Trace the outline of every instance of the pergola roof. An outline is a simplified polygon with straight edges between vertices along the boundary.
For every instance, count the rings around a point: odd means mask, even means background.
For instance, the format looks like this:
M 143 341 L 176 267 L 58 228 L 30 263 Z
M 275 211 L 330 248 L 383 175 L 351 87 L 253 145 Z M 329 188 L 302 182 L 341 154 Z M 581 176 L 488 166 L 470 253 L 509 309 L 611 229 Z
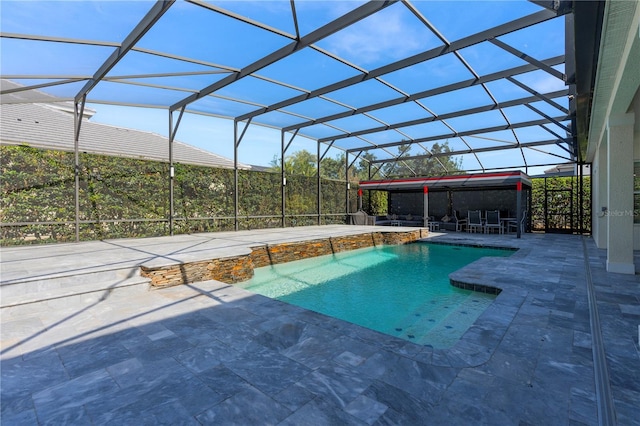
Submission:
M 66 2 L 63 14 L 57 2 L 3 2 L 1 43 L 3 76 L 25 86 L 1 92 L 1 103 L 17 102 L 4 95 L 19 91 L 42 90 L 64 100 L 93 103 L 168 109 L 174 131 L 183 112 L 233 119 L 238 125 L 235 140 L 239 145 L 248 125 L 261 125 L 283 130 L 283 145 L 301 135 L 321 143 L 326 154 L 329 147 L 345 150 L 354 162 L 366 152 L 372 164 L 448 155 L 465 159 L 465 171 L 482 171 L 552 165 L 579 160 L 576 125 L 574 29 L 572 15 L 579 2 L 553 1 L 481 2 L 373 1 L 369 2 L 245 1 L 166 0 L 154 2 Z M 435 144 L 447 144 L 450 152 L 432 152 Z M 48 34 L 40 34 L 41 22 L 47 22 Z M 99 7 L 101 13 L 87 13 L 87 9 Z M 398 147 L 407 147 L 399 160 Z M 442 174 L 450 172 L 442 161 Z
M 529 176 L 519 171 L 511 171 L 509 172 L 502 172 L 471 174 L 453 175 L 436 177 L 416 178 L 394 179 L 387 180 L 365 181 L 360 181 L 360 189 L 367 190 L 406 191 L 422 191 L 426 187 L 428 191 L 437 190 L 464 189 L 479 189 L 516 187 L 518 183 L 529 188 L 533 185 Z

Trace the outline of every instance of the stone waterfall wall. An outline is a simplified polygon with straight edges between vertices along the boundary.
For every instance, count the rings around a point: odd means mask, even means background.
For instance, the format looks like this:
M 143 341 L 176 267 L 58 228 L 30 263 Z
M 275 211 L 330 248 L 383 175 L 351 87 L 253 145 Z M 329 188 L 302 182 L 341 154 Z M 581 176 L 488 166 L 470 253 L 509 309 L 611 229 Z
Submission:
M 260 267 L 362 248 L 383 245 L 394 245 L 410 243 L 427 236 L 428 231 L 423 229 L 408 231 L 376 232 L 303 241 L 251 247 L 251 254 L 224 258 L 219 258 L 159 267 L 143 267 L 141 272 L 143 276 L 150 278 L 152 287 L 159 288 L 209 280 L 216 280 L 230 284 L 249 280 L 253 275 L 254 268 Z

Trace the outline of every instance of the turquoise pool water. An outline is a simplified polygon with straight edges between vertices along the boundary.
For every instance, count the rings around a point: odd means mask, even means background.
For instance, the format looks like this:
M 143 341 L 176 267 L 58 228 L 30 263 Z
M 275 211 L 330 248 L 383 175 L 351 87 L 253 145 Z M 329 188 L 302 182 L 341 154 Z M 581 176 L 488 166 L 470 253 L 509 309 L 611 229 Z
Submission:
M 484 256 L 509 256 L 513 252 L 505 250 L 422 243 L 404 245 L 368 248 L 259 268 L 252 279 L 239 285 L 250 291 L 424 345 L 430 345 L 436 348 L 447 348 L 454 344 L 497 296 L 460 289 L 449 284 L 448 274 Z

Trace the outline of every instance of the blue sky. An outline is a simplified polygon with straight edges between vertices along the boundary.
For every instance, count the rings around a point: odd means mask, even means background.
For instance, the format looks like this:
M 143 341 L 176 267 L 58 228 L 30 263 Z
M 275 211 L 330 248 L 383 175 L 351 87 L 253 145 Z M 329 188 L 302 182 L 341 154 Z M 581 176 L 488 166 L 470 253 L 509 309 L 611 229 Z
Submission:
M 107 105 L 89 105 L 98 111 L 93 121 L 168 134 L 167 106 L 226 76 L 227 70 L 240 68 L 292 42 L 287 38 L 237 21 L 184 2 L 177 2 L 136 46 L 192 59 L 191 63 L 131 51 L 107 76 L 126 76 L 167 72 L 223 72 L 184 76 L 135 78 L 128 81 L 181 88 L 188 91 L 160 90 L 138 85 L 102 82 L 90 94 L 88 98 L 156 106 L 164 109 L 125 108 Z M 442 45 L 442 41 L 400 2 L 316 43 L 318 47 L 337 55 L 353 66 L 340 63 L 315 50 L 305 49 L 259 71 L 260 76 L 286 83 L 291 87 L 276 86 L 258 78 L 246 78 L 219 90 L 217 98 L 209 97 L 191 104 L 188 108 L 212 114 L 239 115 L 299 94 L 359 74 L 358 69 L 370 70 Z M 153 4 L 149 1 L 1 1 L 1 31 L 117 43 L 121 42 Z M 331 101 L 318 97 L 284 109 L 292 115 L 273 112 L 255 119 L 267 124 L 286 125 L 375 103 L 474 77 L 452 53 L 439 58 L 381 76 L 384 82 L 370 80 L 326 95 Z M 420 105 L 406 104 L 371 112 L 372 117 L 356 116 L 304 128 L 302 133 L 318 138 L 341 133 L 338 129 L 355 131 L 385 123 L 394 123 L 428 115 L 422 107 L 439 114 L 493 103 L 485 87 L 498 102 L 531 95 L 510 82 L 499 81 L 421 100 Z M 114 48 L 2 38 L 0 62 L 2 75 L 91 75 Z M 450 42 L 541 9 L 527 1 L 412 1 L 412 5 Z M 176 138 L 231 158 L 233 151 L 233 123 L 227 120 L 186 114 Z M 540 60 L 564 53 L 564 21 L 561 17 L 503 37 L 499 39 Z M 388 131 L 366 136 L 369 141 L 381 143 L 457 131 L 502 124 L 505 118 L 495 110 L 487 113 L 401 129 L 402 133 Z M 288 0 L 268 1 L 211 1 L 217 6 L 261 22 L 288 34 L 296 33 Z M 304 1 L 295 2 L 299 28 L 303 36 L 364 3 L 353 1 Z M 267 165 L 280 150 L 280 131 L 251 124 L 240 147 L 240 162 Z M 459 51 L 477 74 L 484 75 L 525 64 L 522 60 L 487 42 Z M 477 137 L 453 138 L 448 143 L 457 149 L 510 143 L 552 138 L 545 130 L 528 128 Z M 519 81 L 542 93 L 564 89 L 563 82 L 547 73 L 540 71 L 516 77 Z M 486 168 L 522 163 L 520 153 L 485 153 L 478 157 Z M 513 123 L 541 117 L 524 106 L 505 110 L 505 116 Z M 71 98 L 85 83 L 73 83 L 48 89 L 48 93 Z M 297 136 L 289 152 L 304 149 L 315 153 L 315 141 Z M 560 161 L 535 151 L 526 150 L 528 163 Z M 532 104 L 552 116 L 562 115 L 542 101 Z M 468 169 L 480 167 L 474 156 L 464 156 L 463 166 Z M 24 79 L 17 82 L 36 85 L 47 80 Z M 345 147 L 362 144 L 362 140 L 344 140 Z M 558 154 L 566 154 L 559 148 L 543 147 Z M 227 96 L 252 103 L 231 102 Z M 331 150 L 329 155 L 338 156 L 339 150 Z M 419 146 L 412 153 L 425 153 Z M 389 154 L 378 151 L 380 159 Z M 565 108 L 567 100 L 558 100 Z

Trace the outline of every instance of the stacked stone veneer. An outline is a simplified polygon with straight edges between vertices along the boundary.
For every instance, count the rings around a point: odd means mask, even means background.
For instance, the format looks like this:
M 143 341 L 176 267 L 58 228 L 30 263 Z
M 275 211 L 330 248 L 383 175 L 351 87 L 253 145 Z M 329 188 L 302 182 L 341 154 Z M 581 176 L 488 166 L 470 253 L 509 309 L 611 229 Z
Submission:
M 227 283 L 234 283 L 244 281 L 250 279 L 253 275 L 253 262 L 249 255 L 206 260 L 202 261 L 185 263 L 175 265 L 156 267 L 141 267 L 141 274 L 151 279 L 151 286 L 160 288 L 195 282 L 210 280 L 216 280 Z
M 320 239 L 251 247 L 251 254 L 164 266 L 154 267 L 141 267 L 141 275 L 150 278 L 152 286 L 157 288 L 166 287 L 207 280 L 216 280 L 230 284 L 245 281 L 252 277 L 254 268 L 260 267 L 362 248 L 381 245 L 396 245 L 409 243 L 417 240 L 427 235 L 427 231 L 422 229 L 405 232 L 377 232 Z

